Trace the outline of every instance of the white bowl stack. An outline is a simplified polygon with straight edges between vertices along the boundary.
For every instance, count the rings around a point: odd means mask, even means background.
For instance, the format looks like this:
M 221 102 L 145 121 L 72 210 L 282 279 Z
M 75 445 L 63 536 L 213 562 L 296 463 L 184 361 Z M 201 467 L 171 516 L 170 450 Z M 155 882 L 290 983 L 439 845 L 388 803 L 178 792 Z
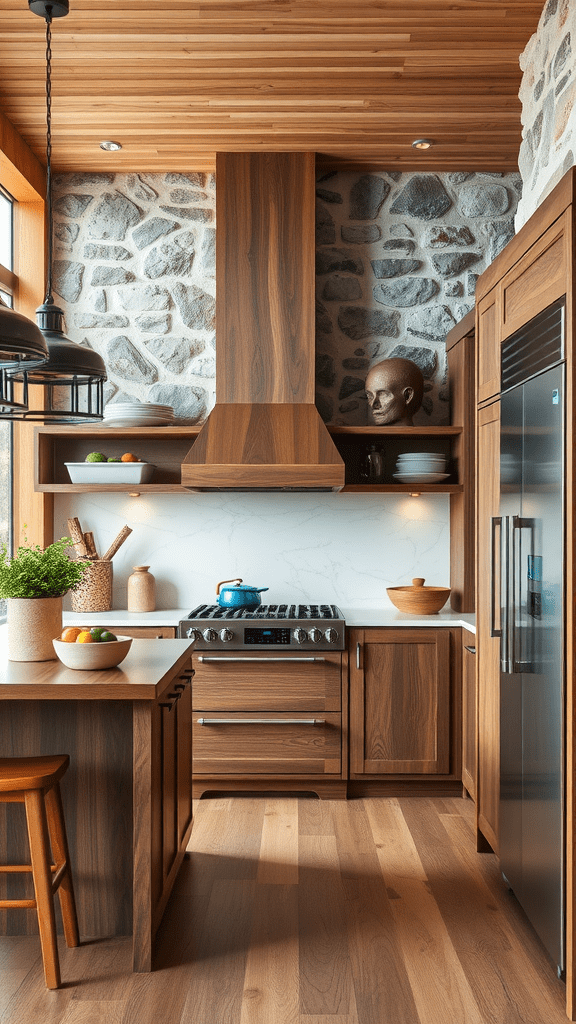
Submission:
M 399 456 L 396 465 L 396 471 L 393 475 L 395 479 L 402 483 L 414 484 L 419 483 L 436 483 L 447 479 L 450 474 L 446 472 L 446 456 L 440 453 L 433 453 L 421 452 L 419 453 L 406 453 Z
M 124 427 L 141 426 L 155 426 L 172 425 L 174 421 L 174 412 L 173 407 L 159 404 L 134 402 L 119 402 L 106 405 L 102 426 Z

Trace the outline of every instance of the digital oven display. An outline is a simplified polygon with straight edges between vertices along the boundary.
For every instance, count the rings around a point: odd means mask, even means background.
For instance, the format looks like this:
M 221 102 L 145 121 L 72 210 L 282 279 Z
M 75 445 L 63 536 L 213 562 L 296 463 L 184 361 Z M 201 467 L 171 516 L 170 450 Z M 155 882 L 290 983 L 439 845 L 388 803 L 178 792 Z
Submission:
M 289 645 L 291 640 L 291 632 L 290 628 L 282 627 L 245 627 L 244 632 L 244 643 L 247 645 Z

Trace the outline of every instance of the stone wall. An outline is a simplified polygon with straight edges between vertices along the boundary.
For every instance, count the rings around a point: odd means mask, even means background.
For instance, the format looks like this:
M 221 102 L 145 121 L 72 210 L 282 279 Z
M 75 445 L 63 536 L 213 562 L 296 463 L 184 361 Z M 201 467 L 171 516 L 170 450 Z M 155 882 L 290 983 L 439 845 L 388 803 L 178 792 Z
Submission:
M 58 176 L 54 188 L 54 286 L 66 315 L 67 334 L 75 341 L 89 345 L 105 359 L 108 375 L 105 393 L 106 401 L 142 400 L 173 406 L 180 421 L 194 423 L 203 420 L 215 401 L 215 185 L 213 176 L 192 172 L 188 174 L 74 174 Z
M 368 421 L 363 381 L 370 366 L 384 358 L 400 356 L 414 360 L 423 371 L 426 385 L 423 406 L 415 418 L 416 425 L 449 423 L 449 398 L 446 382 L 445 338 L 448 331 L 473 307 L 476 280 L 514 234 L 514 218 L 521 184 L 519 174 L 477 173 L 402 173 L 386 172 L 362 175 L 336 172 L 317 181 L 317 313 L 316 336 L 317 368 L 317 406 L 326 422 L 361 425 Z
M 392 354 L 414 358 L 424 372 L 426 393 L 416 422 L 434 424 L 449 422 L 444 340 L 447 332 L 473 305 L 476 280 L 513 234 L 520 184 L 520 175 L 491 173 L 403 174 L 387 171 L 364 175 L 345 172 L 319 176 L 317 184 L 317 405 L 327 423 L 365 424 L 366 406 L 363 389 L 367 368 Z M 213 176 L 192 172 L 185 174 L 69 174 L 55 180 L 55 292 L 65 311 L 67 332 L 72 339 L 90 346 L 103 355 L 107 368 L 106 401 L 134 399 L 172 405 L 180 422 L 202 422 L 213 406 L 215 395 L 215 182 Z
M 575 164 L 576 130 L 576 81 L 573 46 L 576 42 L 576 0 L 548 0 L 544 7 L 537 30 L 531 38 L 519 60 L 523 75 L 519 96 L 522 104 L 523 139 L 519 156 L 519 167 L 523 182 L 523 196 L 518 208 L 515 225 L 518 231 L 564 174 Z

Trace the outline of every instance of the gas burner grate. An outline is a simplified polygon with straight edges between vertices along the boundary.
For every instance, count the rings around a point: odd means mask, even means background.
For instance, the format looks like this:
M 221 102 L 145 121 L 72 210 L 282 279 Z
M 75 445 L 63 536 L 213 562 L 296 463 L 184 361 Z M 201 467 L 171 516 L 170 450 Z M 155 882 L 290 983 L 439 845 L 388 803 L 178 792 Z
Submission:
M 336 606 L 327 604 L 279 604 L 261 605 L 251 612 L 244 609 L 229 609 L 214 605 L 201 604 L 188 614 L 188 619 L 282 619 L 301 620 L 324 619 L 328 620 L 337 619 L 342 619 L 342 614 Z

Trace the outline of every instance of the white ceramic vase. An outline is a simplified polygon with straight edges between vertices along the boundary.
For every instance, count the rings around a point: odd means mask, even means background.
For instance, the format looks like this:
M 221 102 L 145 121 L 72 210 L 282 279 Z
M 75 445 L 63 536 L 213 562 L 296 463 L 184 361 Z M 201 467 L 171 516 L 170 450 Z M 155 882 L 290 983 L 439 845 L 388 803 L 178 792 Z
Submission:
M 52 597 L 48 598 L 7 598 L 8 659 L 12 661 L 40 661 L 57 660 L 52 640 L 59 637 L 62 631 L 62 597 Z

